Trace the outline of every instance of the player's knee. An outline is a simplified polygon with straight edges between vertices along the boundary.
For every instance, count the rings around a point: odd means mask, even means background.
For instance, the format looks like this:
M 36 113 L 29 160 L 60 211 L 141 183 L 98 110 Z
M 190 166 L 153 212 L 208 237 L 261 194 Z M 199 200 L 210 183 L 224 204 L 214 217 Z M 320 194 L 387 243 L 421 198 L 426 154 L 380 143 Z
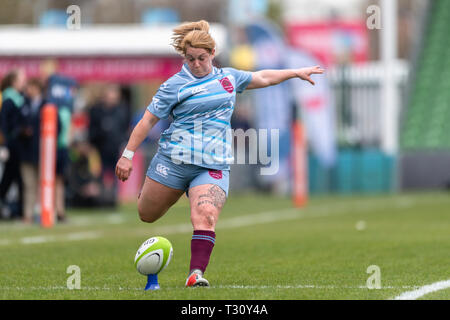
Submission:
M 217 210 L 214 206 L 204 205 L 205 206 L 201 206 L 196 210 L 196 214 L 193 215 L 192 220 L 194 227 L 205 229 L 210 229 L 215 227 L 217 220 Z
M 140 205 L 138 205 L 138 211 L 139 217 L 142 222 L 151 223 L 152 223 L 158 220 L 161 215 L 160 212 L 157 212 L 148 208 L 144 208 L 144 206 Z
M 151 223 L 155 222 L 158 219 L 156 218 L 151 216 L 144 213 L 139 212 L 139 215 L 140 219 L 142 222 Z

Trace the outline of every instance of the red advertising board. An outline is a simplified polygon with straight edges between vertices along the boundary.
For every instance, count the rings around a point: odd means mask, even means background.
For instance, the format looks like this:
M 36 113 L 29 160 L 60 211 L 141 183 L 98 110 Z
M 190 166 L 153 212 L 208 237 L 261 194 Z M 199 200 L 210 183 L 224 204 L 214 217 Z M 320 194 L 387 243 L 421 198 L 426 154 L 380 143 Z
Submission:
M 54 65 L 56 72 L 73 78 L 80 82 L 87 81 L 112 81 L 126 83 L 157 78 L 166 79 L 178 72 L 181 67 L 182 62 L 181 58 L 175 57 L 109 57 L 62 57 L 50 58 L 44 57 L 40 58 L 32 57 L 0 57 L 0 78 L 13 68 L 24 68 L 28 76 L 33 77 L 39 76 L 42 65 L 51 61 Z
M 367 28 L 364 20 L 359 21 L 328 21 L 324 22 L 292 23 L 285 26 L 286 33 L 290 46 L 304 50 L 314 56 L 322 62 L 324 66 L 330 66 L 339 63 L 349 62 L 358 63 L 367 62 L 369 55 L 369 44 Z

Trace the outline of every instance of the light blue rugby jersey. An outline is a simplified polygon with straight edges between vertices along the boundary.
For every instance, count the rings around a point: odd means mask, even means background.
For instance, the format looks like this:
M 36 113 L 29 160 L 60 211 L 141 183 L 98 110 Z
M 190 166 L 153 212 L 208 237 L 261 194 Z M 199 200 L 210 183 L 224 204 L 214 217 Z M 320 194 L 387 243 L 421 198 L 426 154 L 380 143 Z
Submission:
M 228 170 L 230 164 L 234 161 L 231 147 L 232 139 L 230 122 L 236 99 L 236 93 L 240 93 L 245 90 L 252 78 L 251 72 L 243 71 L 232 68 L 217 68 L 213 66 L 211 73 L 201 78 L 195 77 L 190 71 L 185 63 L 179 72 L 162 84 L 146 109 L 162 120 L 172 115 L 173 121 L 168 129 L 161 134 L 158 152 L 169 157 L 176 163 L 187 163 L 217 170 Z

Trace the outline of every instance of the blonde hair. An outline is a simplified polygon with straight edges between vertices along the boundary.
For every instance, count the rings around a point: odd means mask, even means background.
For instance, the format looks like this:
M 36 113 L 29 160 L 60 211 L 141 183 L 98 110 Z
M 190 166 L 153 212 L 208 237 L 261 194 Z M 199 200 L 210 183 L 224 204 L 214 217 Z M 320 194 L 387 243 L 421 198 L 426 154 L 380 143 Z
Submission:
M 202 48 L 206 50 L 210 53 L 215 49 L 216 44 L 213 38 L 209 33 L 209 24 L 206 20 L 202 20 L 195 22 L 191 22 L 185 23 L 173 29 L 172 45 L 178 53 L 184 56 L 186 53 L 187 45 L 195 48 Z

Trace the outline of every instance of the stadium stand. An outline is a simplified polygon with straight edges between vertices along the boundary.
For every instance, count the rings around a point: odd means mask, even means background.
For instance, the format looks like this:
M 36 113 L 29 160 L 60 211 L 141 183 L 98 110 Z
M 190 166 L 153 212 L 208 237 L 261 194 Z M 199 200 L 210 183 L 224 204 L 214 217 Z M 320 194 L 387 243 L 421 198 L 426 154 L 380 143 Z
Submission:
M 433 0 L 431 7 L 419 55 L 416 66 L 416 74 L 413 81 L 410 99 L 406 109 L 401 138 L 401 145 L 403 150 L 450 150 L 450 131 L 448 127 L 450 120 L 450 46 L 448 41 L 450 32 L 450 0 Z

